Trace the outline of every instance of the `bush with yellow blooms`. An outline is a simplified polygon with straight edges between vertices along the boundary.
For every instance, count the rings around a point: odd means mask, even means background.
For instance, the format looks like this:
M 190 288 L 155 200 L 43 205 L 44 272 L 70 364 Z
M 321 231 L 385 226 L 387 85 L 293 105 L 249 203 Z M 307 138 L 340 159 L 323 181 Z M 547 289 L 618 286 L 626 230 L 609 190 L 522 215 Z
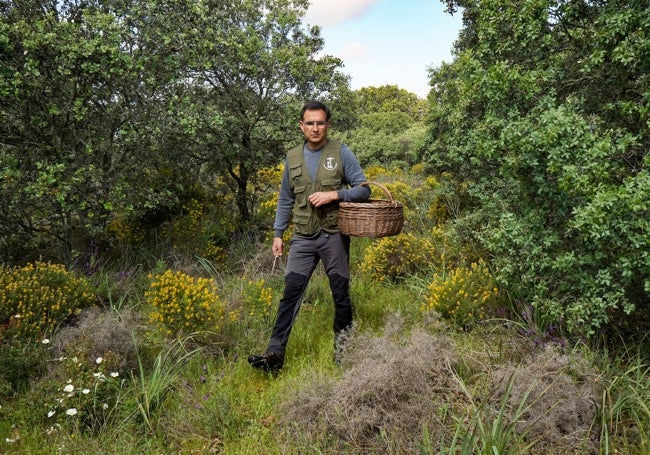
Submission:
M 96 303 L 96 296 L 90 283 L 83 277 L 77 276 L 66 269 L 63 265 L 37 261 L 21 267 L 0 267 L 0 334 L 0 339 L 9 335 L 16 335 L 33 340 L 51 333 L 64 322 L 82 309 Z
M 238 316 L 233 313 L 227 313 L 224 303 L 218 293 L 218 288 L 212 279 L 191 276 L 179 271 L 168 270 L 164 272 L 150 277 L 151 282 L 145 293 L 145 299 L 152 306 L 153 310 L 150 314 L 150 320 L 155 323 L 160 323 L 165 327 L 167 335 L 177 337 L 187 334 L 216 330 L 228 317 L 232 319 Z
M 457 267 L 446 273 L 436 274 L 428 287 L 428 293 L 421 307 L 422 312 L 437 311 L 444 318 L 462 326 L 486 319 L 490 314 L 490 310 L 498 307 L 499 299 L 499 292 L 493 276 L 484 261 L 473 262 L 469 267 Z

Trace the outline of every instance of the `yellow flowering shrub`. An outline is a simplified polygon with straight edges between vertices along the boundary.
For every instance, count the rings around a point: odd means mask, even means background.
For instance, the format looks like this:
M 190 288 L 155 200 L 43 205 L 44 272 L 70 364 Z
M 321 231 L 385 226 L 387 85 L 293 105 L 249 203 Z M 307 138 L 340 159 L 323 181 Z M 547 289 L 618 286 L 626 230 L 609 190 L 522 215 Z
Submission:
M 268 322 L 273 315 L 274 307 L 274 296 L 272 288 L 267 285 L 264 278 L 256 280 L 249 279 L 244 281 L 243 296 L 243 305 L 248 316 L 253 319 L 257 319 Z
M 262 220 L 268 220 L 272 223 L 274 218 L 278 200 L 279 192 L 274 192 L 265 199 L 260 202 L 256 215 L 256 217 Z
M 9 334 L 15 334 L 28 339 L 34 339 L 53 332 L 57 326 L 82 309 L 91 305 L 97 300 L 90 283 L 83 277 L 76 276 L 61 265 L 37 261 L 21 267 L 0 267 L 0 339 Z
M 428 293 L 421 307 L 422 312 L 436 311 L 444 318 L 452 321 L 458 324 L 463 325 L 485 319 L 488 315 L 490 309 L 495 309 L 499 302 L 499 293 L 493 276 L 483 261 L 473 263 L 468 267 L 458 267 L 445 274 L 437 274 L 428 287 Z
M 137 245 L 145 241 L 146 237 L 146 231 L 144 227 L 139 225 L 139 224 L 123 215 L 119 215 L 111 220 L 106 227 L 106 233 L 110 236 L 125 244 Z
M 165 272 L 154 276 L 150 276 L 151 282 L 145 293 L 145 299 L 153 308 L 150 317 L 151 321 L 162 324 L 167 329 L 167 334 L 171 336 L 217 329 L 227 317 L 225 306 L 217 292 L 217 287 L 211 279 L 193 277 L 179 271 L 166 270 Z M 232 314 L 227 315 L 232 318 Z
M 409 233 L 402 233 L 401 235 L 382 238 L 366 248 L 360 268 L 362 272 L 368 274 L 374 279 L 381 282 L 398 280 L 430 269 L 431 265 L 435 259 L 436 254 L 434 246 L 429 239 L 418 237 Z
M 182 207 L 182 216 L 176 219 L 173 224 L 175 239 L 175 247 L 183 247 L 185 243 L 192 242 L 196 234 L 200 230 L 205 210 L 204 204 L 196 198 L 192 198 L 186 201 L 185 201 Z
M 422 163 L 417 163 L 412 166 L 410 172 L 415 175 L 424 175 L 425 173 L 425 165 Z
M 279 189 L 282 178 L 282 175 L 284 171 L 284 165 L 280 164 L 272 167 L 261 168 L 258 172 L 255 180 L 252 184 L 252 192 L 266 192 L 264 191 L 277 192 Z
M 383 175 L 386 175 L 390 173 L 390 171 L 384 167 L 377 165 L 370 165 L 364 168 L 364 173 L 367 179 L 372 181 Z

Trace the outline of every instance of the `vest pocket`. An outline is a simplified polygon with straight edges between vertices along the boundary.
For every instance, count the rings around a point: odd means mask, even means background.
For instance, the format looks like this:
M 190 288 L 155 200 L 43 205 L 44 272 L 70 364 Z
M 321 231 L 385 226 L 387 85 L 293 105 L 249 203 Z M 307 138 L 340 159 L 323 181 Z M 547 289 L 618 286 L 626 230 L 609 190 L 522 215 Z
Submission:
M 299 163 L 295 165 L 290 167 L 289 171 L 289 175 L 290 179 L 293 179 L 301 176 L 302 174 L 302 165 L 303 164 Z
M 295 198 L 295 202 L 299 208 L 302 208 L 307 207 L 307 201 L 306 186 L 298 186 L 293 188 L 293 190 Z
M 321 184 L 323 191 L 327 191 L 336 190 L 340 189 L 341 183 L 341 179 L 339 178 L 337 179 L 323 179 Z

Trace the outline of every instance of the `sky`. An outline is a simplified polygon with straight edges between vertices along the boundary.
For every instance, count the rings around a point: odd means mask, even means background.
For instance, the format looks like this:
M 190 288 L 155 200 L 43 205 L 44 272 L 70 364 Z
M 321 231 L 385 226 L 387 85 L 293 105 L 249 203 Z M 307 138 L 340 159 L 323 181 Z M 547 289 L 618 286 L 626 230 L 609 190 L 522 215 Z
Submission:
M 461 13 L 456 13 L 452 16 L 444 11 L 445 5 L 439 0 L 311 0 L 304 22 L 309 25 L 319 25 L 325 42 L 324 53 L 339 57 L 345 63 L 341 71 L 351 77 L 351 88 L 355 90 L 369 86 L 396 85 L 425 98 L 429 90 L 428 79 L 428 67 L 439 67 L 442 62 L 452 62 L 451 50 L 462 24 Z

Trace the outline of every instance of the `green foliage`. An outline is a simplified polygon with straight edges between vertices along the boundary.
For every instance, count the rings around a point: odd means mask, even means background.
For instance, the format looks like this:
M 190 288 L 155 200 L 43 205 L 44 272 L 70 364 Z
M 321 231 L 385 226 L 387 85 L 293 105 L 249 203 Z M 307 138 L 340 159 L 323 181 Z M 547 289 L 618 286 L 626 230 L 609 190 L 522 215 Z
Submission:
M 39 342 L 27 339 L 17 336 L 13 336 L 0 340 L 0 397 L 10 397 L 17 393 L 21 393 L 28 389 L 31 382 L 45 373 L 45 364 L 46 356 L 45 345 Z
M 61 325 L 82 309 L 95 303 L 96 297 L 89 283 L 85 278 L 76 276 L 61 265 L 42 262 L 35 262 L 22 267 L 0 267 L 0 322 L 4 328 L 0 335 L 0 340 L 15 335 L 30 340 L 37 340 L 41 337 L 51 334 Z
M 188 351 L 182 343 L 178 340 L 157 355 L 154 361 L 151 371 L 145 371 L 143 362 L 139 358 L 139 376 L 132 375 L 132 380 L 135 387 L 132 398 L 137 410 L 134 414 L 141 418 L 149 431 L 153 433 L 156 429 L 156 416 L 162 406 L 165 398 L 180 376 L 184 366 L 199 350 Z
M 410 165 L 415 163 L 417 159 L 415 153 L 423 143 L 426 133 L 426 127 L 421 121 L 425 112 L 426 103 L 414 94 L 394 86 L 384 86 L 363 88 L 354 92 L 357 109 L 357 122 L 354 128 L 346 131 L 341 138 L 353 151 L 363 165 L 373 164 Z
M 30 3 L 20 0 L 2 8 L 0 94 L 0 119 L 5 126 L 0 132 L 0 259 L 12 261 L 38 257 L 40 248 L 70 265 L 92 238 L 111 244 L 125 237 L 111 237 L 105 228 L 128 224 L 135 240 L 156 229 L 186 207 L 188 191 L 197 185 L 207 188 L 214 200 L 226 194 L 232 204 L 224 212 L 230 222 L 238 211 L 241 224 L 250 222 L 256 195 L 250 187 L 260 169 L 277 163 L 294 138 L 298 110 L 304 99 L 326 94 L 336 100 L 339 90 L 347 91 L 347 79 L 339 73 L 340 59 L 318 54 L 324 45 L 318 28 L 307 29 L 300 23 L 308 2 L 271 0 L 222 3 L 140 1 L 123 3 L 87 2 Z
M 423 154 L 438 174 L 448 171 L 467 193 L 465 209 L 453 223 L 493 259 L 497 280 L 515 299 L 535 304 L 549 321 L 564 322 L 572 333 L 591 336 L 610 326 L 644 321 L 628 316 L 645 311 L 650 288 L 647 278 L 650 274 L 647 240 L 650 231 L 647 163 L 649 146 L 647 72 L 648 48 L 650 26 L 645 2 L 630 2 L 622 9 L 616 4 L 559 2 L 534 0 L 523 2 L 447 2 L 449 7 L 462 6 L 466 25 L 456 46 L 457 60 L 431 71 L 430 132 Z M 623 64 L 631 58 L 635 63 L 628 67 Z
M 224 303 L 218 295 L 216 286 L 211 279 L 203 278 L 196 278 L 179 271 L 174 272 L 168 269 L 163 273 L 154 276 L 150 276 L 151 282 L 144 295 L 146 300 L 153 308 L 150 318 L 152 322 L 161 324 L 165 327 L 167 334 L 173 337 L 178 337 L 196 332 L 215 331 L 226 317 L 226 309 Z M 231 318 L 236 318 L 236 314 L 230 314 Z
M 622 360 L 622 368 L 618 368 L 612 365 L 612 370 L 608 371 L 608 378 L 602 396 L 600 407 L 601 413 L 600 417 L 601 439 L 607 451 L 614 450 L 618 447 L 639 447 L 640 453 L 650 448 L 650 434 L 636 429 L 647 428 L 650 422 L 650 368 L 638 354 Z M 617 435 L 621 435 L 622 443 L 617 443 Z
M 407 115 L 412 121 L 416 121 L 420 119 L 426 109 L 426 103 L 422 102 L 415 94 L 402 89 L 395 85 L 385 85 L 378 87 L 364 87 L 355 91 L 355 104 L 360 114 L 365 115 L 371 115 L 384 112 L 402 113 Z
M 7 237 L 9 259 L 24 254 L 16 243 L 25 238 L 33 241 L 50 242 L 56 238 L 62 245 L 61 260 L 69 264 L 81 230 L 88 235 L 99 235 L 114 205 L 128 205 L 126 194 L 122 191 L 126 179 L 123 169 L 133 163 L 134 155 L 122 149 L 125 119 L 132 114 L 121 106 L 130 105 L 136 92 L 134 75 L 141 72 L 135 54 L 124 52 L 125 24 L 116 15 L 107 13 L 96 5 L 84 7 L 65 2 L 56 5 L 43 3 L 41 8 L 34 8 L 24 2 L 13 2 L 3 12 L 3 71 L 0 77 L 0 116 L 5 127 L 0 134 L 0 190 L 2 203 L 0 219 L 0 231 Z M 142 85 L 136 89 L 141 94 L 146 91 Z

